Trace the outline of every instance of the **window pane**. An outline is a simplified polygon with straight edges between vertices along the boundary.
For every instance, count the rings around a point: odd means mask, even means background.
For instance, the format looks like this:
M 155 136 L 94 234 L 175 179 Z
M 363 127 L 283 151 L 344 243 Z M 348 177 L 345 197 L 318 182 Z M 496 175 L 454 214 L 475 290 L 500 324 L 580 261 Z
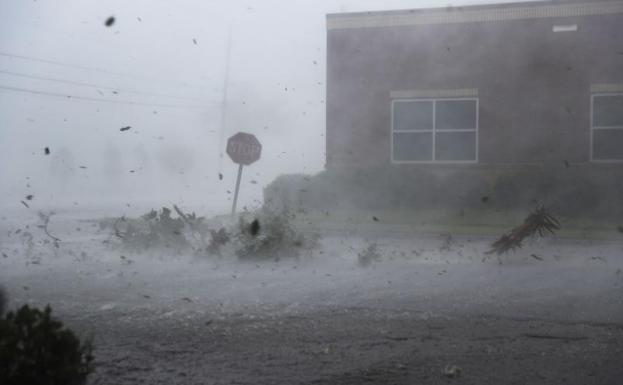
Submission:
M 441 100 L 436 102 L 436 129 L 475 129 L 477 124 L 476 111 L 476 101 L 470 100 L 444 101 Z
M 476 132 L 442 132 L 440 133 L 436 133 L 435 142 L 435 156 L 436 160 L 451 161 L 472 161 L 476 160 Z
M 433 116 L 432 112 L 433 108 L 433 101 L 397 101 L 393 103 L 393 130 L 432 130 L 433 126 Z
M 602 129 L 593 131 L 593 159 L 598 160 L 623 160 L 623 129 Z
M 393 133 L 394 159 L 396 161 L 419 161 L 432 160 L 432 133 Z
M 612 127 L 614 126 L 623 127 L 623 95 L 614 95 L 610 96 L 594 96 L 593 113 L 593 125 L 596 127 Z

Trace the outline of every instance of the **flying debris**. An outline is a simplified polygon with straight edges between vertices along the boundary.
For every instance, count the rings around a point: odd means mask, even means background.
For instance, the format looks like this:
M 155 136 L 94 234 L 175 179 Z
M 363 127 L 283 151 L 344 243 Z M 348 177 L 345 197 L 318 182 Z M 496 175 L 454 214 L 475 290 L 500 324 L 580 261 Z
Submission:
M 22 200 L 21 203 L 27 208 L 29 208 L 29 205 L 25 202 Z
M 489 201 L 489 197 L 488 196 L 485 196 L 481 197 L 481 202 L 483 203 L 487 203 Z
M 256 219 L 252 221 L 249 227 L 249 231 L 252 236 L 257 236 L 260 230 L 260 224 L 258 219 Z
M 44 153 L 45 155 L 49 155 L 50 153 L 50 151 L 49 147 L 45 147 L 44 149 Z
M 121 132 L 129 130 L 131 127 L 132 126 L 128 126 L 120 128 L 120 131 L 123 131 Z
M 30 194 L 26 196 L 26 200 L 32 200 L 34 196 L 31 194 Z
M 219 180 L 222 180 L 223 178 L 223 174 L 221 173 L 218 174 Z
M 376 222 L 379 222 L 379 218 L 378 218 L 375 216 L 373 216 L 373 220 Z
M 115 22 L 115 18 L 114 16 L 110 16 L 105 22 L 105 26 L 107 27 L 111 27 Z
M 192 39 L 194 44 L 197 45 L 197 41 L 196 38 L 194 38 Z

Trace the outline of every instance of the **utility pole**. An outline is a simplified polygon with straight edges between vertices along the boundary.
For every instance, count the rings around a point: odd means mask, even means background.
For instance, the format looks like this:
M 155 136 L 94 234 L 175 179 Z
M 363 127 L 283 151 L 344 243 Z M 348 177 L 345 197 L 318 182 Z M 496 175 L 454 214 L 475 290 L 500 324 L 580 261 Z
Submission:
M 228 90 L 229 80 L 230 62 L 231 50 L 232 24 L 229 25 L 228 33 L 226 51 L 226 63 L 224 77 L 224 81 L 222 89 L 222 98 L 221 111 L 220 124 L 219 145 L 220 153 L 219 151 L 218 167 L 219 173 L 222 173 L 223 147 L 224 137 L 226 129 L 227 108 Z

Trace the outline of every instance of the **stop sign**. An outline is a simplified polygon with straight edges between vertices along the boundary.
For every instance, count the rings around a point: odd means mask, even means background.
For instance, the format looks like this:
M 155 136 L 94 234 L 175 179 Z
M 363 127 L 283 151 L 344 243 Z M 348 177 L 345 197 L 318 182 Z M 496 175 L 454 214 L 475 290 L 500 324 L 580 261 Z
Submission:
M 250 165 L 260 158 L 262 146 L 255 136 L 247 133 L 239 132 L 228 139 L 226 152 L 234 162 L 243 165 Z

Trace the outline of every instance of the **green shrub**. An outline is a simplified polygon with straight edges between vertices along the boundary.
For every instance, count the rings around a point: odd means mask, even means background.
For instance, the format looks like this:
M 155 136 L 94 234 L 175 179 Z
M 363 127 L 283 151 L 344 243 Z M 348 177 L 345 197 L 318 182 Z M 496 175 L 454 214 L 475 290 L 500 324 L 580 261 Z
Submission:
M 51 317 L 51 309 L 48 305 L 43 311 L 24 305 L 15 312 L 10 312 L 0 319 L 0 384 L 7 385 L 82 385 L 86 383 L 88 375 L 93 371 L 91 351 L 92 347 L 89 341 L 82 343 L 71 330 L 67 328 L 59 321 Z

